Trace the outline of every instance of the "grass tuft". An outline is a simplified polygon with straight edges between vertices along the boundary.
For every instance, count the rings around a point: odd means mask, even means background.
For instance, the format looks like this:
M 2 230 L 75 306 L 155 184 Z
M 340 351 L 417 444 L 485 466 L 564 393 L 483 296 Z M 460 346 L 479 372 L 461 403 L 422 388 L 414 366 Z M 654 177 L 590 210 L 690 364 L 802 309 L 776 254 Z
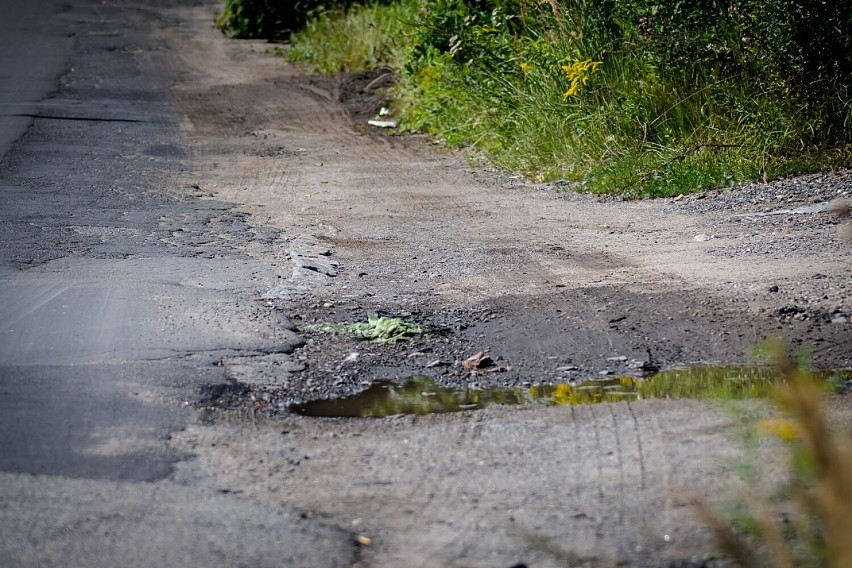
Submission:
M 403 64 L 403 51 L 413 27 L 413 19 L 418 4 L 416 0 L 403 0 L 389 4 L 356 4 L 348 8 L 341 7 L 327 12 L 308 22 L 304 28 L 292 35 L 288 56 L 291 61 L 312 64 L 326 72 L 353 72 L 385 66 L 401 68 Z

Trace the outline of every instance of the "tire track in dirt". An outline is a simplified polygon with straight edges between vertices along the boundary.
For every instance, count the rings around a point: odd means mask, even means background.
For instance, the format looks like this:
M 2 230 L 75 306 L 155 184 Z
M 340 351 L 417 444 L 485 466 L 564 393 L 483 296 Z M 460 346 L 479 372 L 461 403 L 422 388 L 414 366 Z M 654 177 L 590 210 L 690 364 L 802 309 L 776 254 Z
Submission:
M 178 443 L 191 442 L 201 467 L 214 471 L 224 485 L 266 502 L 278 499 L 329 518 L 373 539 L 369 566 L 496 566 L 520 562 L 538 566 L 564 566 L 564 561 L 547 552 L 546 542 L 577 557 L 591 559 L 590 565 L 662 566 L 667 560 L 710 551 L 708 534 L 698 529 L 693 511 L 672 497 L 687 487 L 711 502 L 731 495 L 737 475 L 729 465 L 739 452 L 733 429 L 709 406 L 697 402 L 652 401 L 638 405 L 621 404 L 541 409 L 492 408 L 480 413 L 361 421 L 285 419 L 270 425 L 259 424 L 248 438 L 233 429 L 193 428 L 179 438 Z M 641 453 L 622 436 L 627 431 L 643 441 Z M 694 440 L 685 446 L 673 445 L 673 440 Z M 270 471 L 268 463 L 283 464 Z

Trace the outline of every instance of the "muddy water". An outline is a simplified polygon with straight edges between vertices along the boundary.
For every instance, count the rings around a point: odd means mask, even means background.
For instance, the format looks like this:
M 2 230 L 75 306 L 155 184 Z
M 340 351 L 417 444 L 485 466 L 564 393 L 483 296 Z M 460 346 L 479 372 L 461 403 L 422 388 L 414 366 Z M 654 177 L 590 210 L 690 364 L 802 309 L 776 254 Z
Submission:
M 589 380 L 581 382 L 523 387 L 468 388 L 464 389 L 442 387 L 426 376 L 413 377 L 401 384 L 387 380 L 378 381 L 365 391 L 347 398 L 319 400 L 291 406 L 290 410 L 301 415 L 319 417 L 382 417 L 399 414 L 427 414 L 479 409 L 492 404 L 515 405 L 539 404 L 552 405 L 573 405 L 661 398 L 742 399 L 765 397 L 778 382 L 778 377 L 774 370 L 763 368 L 717 367 L 696 367 L 665 371 L 644 380 L 631 377 Z M 847 388 L 852 380 L 852 369 L 814 373 L 815 378 L 826 386 L 827 391 Z

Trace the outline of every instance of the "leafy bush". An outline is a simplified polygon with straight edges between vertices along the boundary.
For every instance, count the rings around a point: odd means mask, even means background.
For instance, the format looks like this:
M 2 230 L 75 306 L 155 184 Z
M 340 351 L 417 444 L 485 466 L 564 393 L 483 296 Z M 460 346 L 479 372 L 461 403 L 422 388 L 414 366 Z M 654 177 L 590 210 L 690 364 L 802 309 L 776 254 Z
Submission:
M 226 0 L 225 7 L 217 22 L 218 27 L 232 37 L 243 38 L 267 37 L 279 31 L 284 25 L 284 14 L 279 2 L 272 0 Z
M 759 0 L 702 0 L 685 5 L 681 3 L 661 3 L 656 0 L 632 0 L 620 4 L 614 15 L 621 24 L 625 37 L 651 53 L 656 63 L 670 81 L 685 80 L 693 84 L 726 84 L 732 81 L 748 82 L 751 92 L 762 91 L 769 93 L 780 103 L 783 98 L 792 112 L 804 112 L 811 119 L 819 119 L 825 128 L 814 134 L 814 140 L 832 143 L 850 141 L 849 98 L 852 81 L 852 6 L 849 2 L 829 3 L 822 0 L 781 0 L 774 2 Z

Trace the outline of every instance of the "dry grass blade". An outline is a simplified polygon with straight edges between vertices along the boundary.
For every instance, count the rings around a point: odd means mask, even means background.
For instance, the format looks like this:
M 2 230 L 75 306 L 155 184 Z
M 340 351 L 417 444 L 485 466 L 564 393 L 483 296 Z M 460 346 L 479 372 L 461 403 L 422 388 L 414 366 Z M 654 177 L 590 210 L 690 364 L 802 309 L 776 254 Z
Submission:
M 700 518 L 711 530 L 716 537 L 717 543 L 722 552 L 731 557 L 735 563 L 743 568 L 751 568 L 757 565 L 757 559 L 749 543 L 737 534 L 733 530 L 726 520 L 717 513 L 702 499 L 696 498 L 692 502 Z
M 799 427 L 801 440 L 814 469 L 815 512 L 822 524 L 830 565 L 840 567 L 852 566 L 852 540 L 848 536 L 848 530 L 852 523 L 852 451 L 847 440 L 839 440 L 830 432 L 822 412 L 821 392 L 787 361 L 784 365 L 788 380 L 784 388 L 780 389 L 777 397 L 781 408 L 789 413 Z
M 566 566 L 594 566 L 602 564 L 601 560 L 594 556 L 581 556 L 554 543 L 551 539 L 544 536 L 525 529 L 517 529 L 517 536 L 528 543 L 533 548 L 544 552 L 553 558 L 558 560 L 564 562 Z
M 795 563 L 790 550 L 785 543 L 782 533 L 777 521 L 774 517 L 772 512 L 765 502 L 752 499 L 749 503 L 750 508 L 754 513 L 757 521 L 761 529 L 761 533 L 766 542 L 773 564 L 777 568 L 794 568 Z

